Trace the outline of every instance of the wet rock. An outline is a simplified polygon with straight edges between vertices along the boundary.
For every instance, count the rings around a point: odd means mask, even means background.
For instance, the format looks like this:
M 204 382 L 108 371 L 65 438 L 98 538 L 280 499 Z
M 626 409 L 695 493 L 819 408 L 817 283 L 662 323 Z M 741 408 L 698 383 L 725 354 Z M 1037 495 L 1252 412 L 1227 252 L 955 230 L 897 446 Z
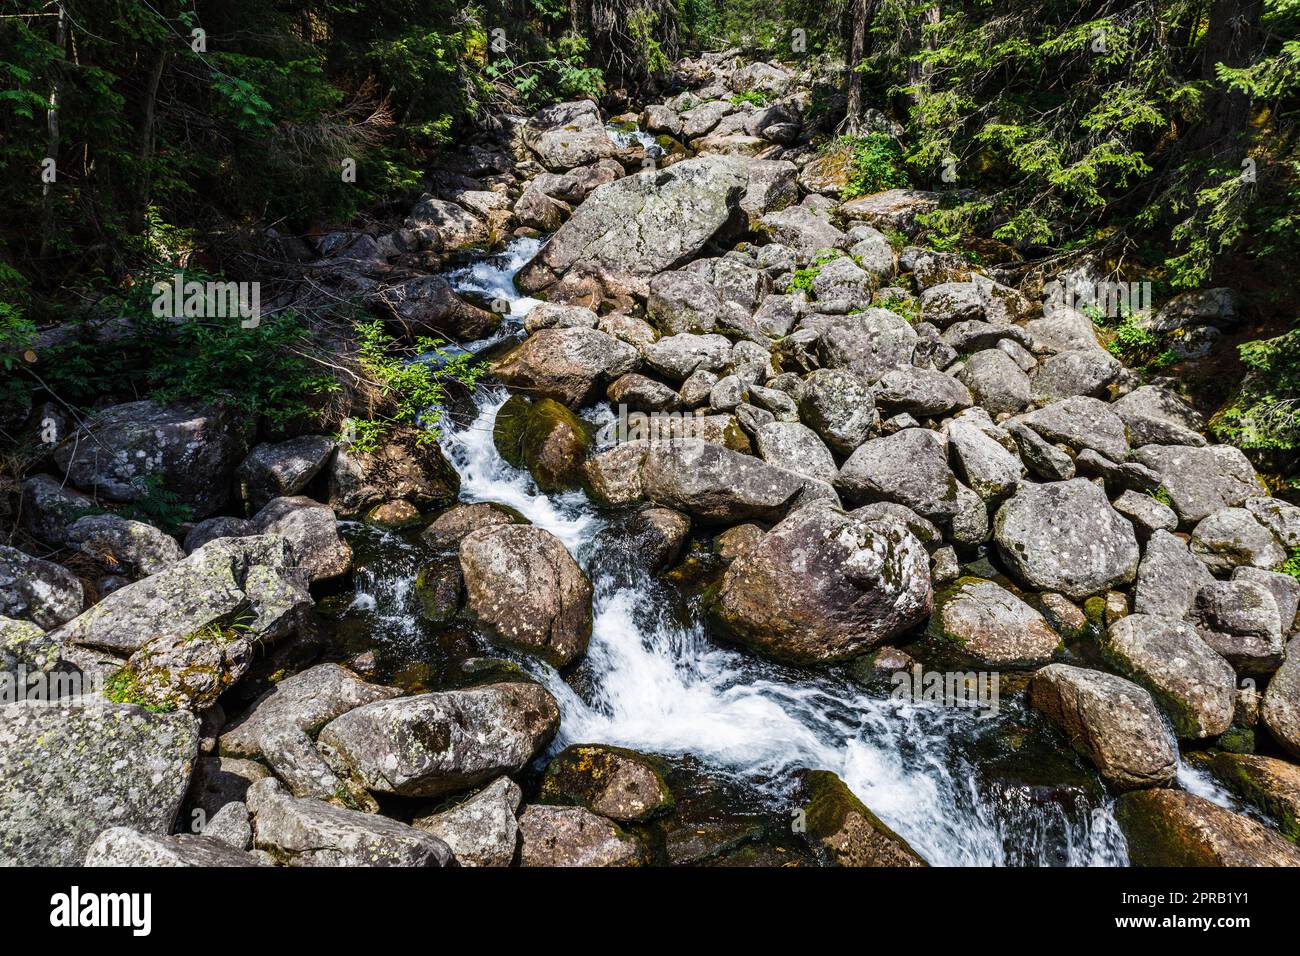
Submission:
M 1082 635 L 1088 627 L 1088 621 L 1083 611 L 1076 605 L 1062 595 L 1050 592 L 1039 595 L 1039 600 L 1045 619 L 1053 629 L 1067 639 L 1073 639 Z
M 896 521 L 847 515 L 831 507 L 805 507 L 786 518 L 730 565 L 723 579 L 712 615 L 733 638 L 773 658 L 798 663 L 817 663 L 849 658 L 912 631 L 930 614 L 932 599 L 928 557 L 919 540 Z
M 506 385 L 540 397 L 551 398 L 575 409 L 597 397 L 611 381 L 636 369 L 640 362 L 640 355 L 631 345 L 595 329 L 571 327 L 541 330 L 492 365 L 493 374 Z
M 469 610 L 505 642 L 541 656 L 557 667 L 573 662 L 584 653 L 592 631 L 591 583 L 557 537 L 543 529 L 525 525 L 503 525 L 477 530 L 461 540 L 459 551 Z
M 1139 566 L 1134 593 L 1134 609 L 1136 613 L 1183 620 L 1191 612 L 1197 593 L 1203 586 L 1215 580 L 1203 563 L 1193 554 L 1181 539 L 1166 531 L 1155 531 L 1149 540 Z
M 576 488 L 581 484 L 582 465 L 593 442 L 589 426 L 565 406 L 551 399 L 543 398 L 533 401 L 519 395 L 513 395 L 497 411 L 493 432 L 494 445 L 508 463 L 528 470 L 541 491 L 546 492 Z
M 1123 421 L 1128 431 L 1131 444 L 1136 447 L 1152 444 L 1194 446 L 1205 446 L 1205 440 L 1201 433 L 1204 428 L 1204 421 L 1194 408 L 1172 391 L 1156 386 L 1142 385 L 1112 403 L 1112 409 Z
M 1127 843 L 1131 862 L 1139 866 L 1300 866 L 1300 850 L 1273 831 L 1254 821 L 1187 792 L 1170 790 L 1149 790 L 1123 795 L 1117 803 L 1116 814 Z
M 631 517 L 626 528 L 626 541 L 636 554 L 640 555 L 646 567 L 653 573 L 665 570 L 676 562 L 682 551 L 690 531 L 690 519 L 684 514 L 665 508 L 648 508 Z
M 404 499 L 422 510 L 449 505 L 455 501 L 459 490 L 459 477 L 434 441 L 418 429 L 402 427 L 394 430 L 388 440 L 374 451 L 364 452 L 340 446 L 328 469 L 328 504 L 341 517 L 354 517 L 385 501 Z
M 127 503 L 143 500 L 158 485 L 176 494 L 181 502 L 191 507 L 196 518 L 204 518 L 221 509 L 229 501 L 232 476 L 245 448 L 238 417 L 231 411 L 200 403 L 188 402 L 164 405 L 148 400 L 111 406 L 94 414 L 77 432 L 63 441 L 54 452 L 55 461 L 75 486 L 109 500 Z
M 1286 559 L 1287 554 L 1270 531 L 1258 522 L 1250 512 L 1243 508 L 1229 507 L 1215 511 L 1197 523 L 1193 531 L 1190 544 L 1192 552 L 1200 558 L 1212 572 L 1229 573 L 1234 567 L 1247 566 L 1267 569 L 1275 567 Z
M 752 519 L 768 521 L 778 520 L 789 511 L 815 500 L 839 501 L 832 488 L 824 483 L 697 438 L 686 438 L 650 443 L 640 473 L 645 496 L 656 503 L 688 514 L 704 523 L 731 524 Z
M 1294 758 L 1300 759 L 1300 637 L 1294 637 L 1287 643 L 1285 660 L 1271 678 L 1264 696 L 1261 713 L 1265 725 L 1280 746 Z
M 1260 495 L 1263 491 L 1263 485 L 1245 455 L 1235 447 L 1227 445 L 1196 447 L 1181 445 L 1147 445 L 1134 451 L 1133 459 L 1157 472 L 1174 509 L 1185 524 L 1191 525 L 1226 507 L 1239 507 L 1249 498 Z
M 955 644 L 976 663 L 994 668 L 1033 668 L 1049 662 L 1061 641 L 1040 613 L 995 582 L 972 577 L 959 578 L 953 587 L 937 596 L 932 623 L 939 635 Z
M 440 515 L 422 531 L 420 537 L 423 542 L 436 550 L 456 550 L 464 537 L 481 528 L 527 522 L 519 513 L 506 506 L 488 502 L 456 504 Z
M 1200 739 L 1216 737 L 1226 731 L 1233 720 L 1236 677 L 1231 665 L 1202 640 L 1194 627 L 1181 621 L 1133 613 L 1122 618 L 1110 626 L 1102 649 L 1107 658 L 1123 673 L 1148 690 L 1170 718 L 1176 733 L 1181 738 Z
M 471 688 L 380 701 L 355 708 L 327 724 L 318 737 L 318 746 L 336 772 L 371 791 L 409 796 L 435 796 L 480 786 L 498 776 L 520 771 L 547 745 L 558 727 L 559 709 L 553 697 L 541 685 L 530 683 L 495 683 Z
M 321 470 L 336 447 L 334 439 L 319 435 L 305 435 L 277 443 L 263 443 L 255 446 L 236 471 L 240 497 L 254 512 L 274 498 L 298 495 L 303 492 Z
M 600 745 L 573 745 L 560 752 L 548 765 L 539 792 L 539 801 L 549 804 L 582 806 L 600 815 L 619 822 L 640 822 L 671 811 L 675 802 L 664 778 L 666 768 L 658 760 L 630 750 Z
M 1206 755 L 1199 762 L 1232 791 L 1274 819 L 1282 835 L 1293 842 L 1300 840 L 1300 766 L 1280 759 L 1264 756 L 1220 752 Z
M 1024 485 L 999 509 L 994 524 L 994 536 L 1001 556 L 1015 575 L 1034 589 L 1056 591 L 1077 599 L 1132 581 L 1139 566 L 1139 547 L 1131 524 L 1115 512 L 1102 490 L 1084 479 L 1038 485 Z
M 834 480 L 838 472 L 832 454 L 813 430 L 797 422 L 775 421 L 760 428 L 757 435 L 758 454 L 763 460 L 783 468 L 829 483 Z
M 580 262 L 598 265 L 631 285 L 647 286 L 648 278 L 687 262 L 728 222 L 748 187 L 748 172 L 743 162 L 717 155 L 681 161 L 665 169 L 642 172 L 611 183 L 589 196 L 539 253 L 518 275 L 519 288 L 533 294 L 557 280 Z
M 530 805 L 518 819 L 521 842 L 520 865 L 526 867 L 581 866 L 638 866 L 645 862 L 645 850 L 641 844 L 611 821 L 580 807 Z
M 248 791 L 248 808 L 252 817 L 255 847 L 269 853 L 281 863 L 292 866 L 344 866 L 423 867 L 456 865 L 448 845 L 431 834 L 376 814 L 368 814 L 332 805 L 318 799 L 293 797 L 277 780 L 267 779 L 254 784 Z
M 1163 786 L 1175 780 L 1178 760 L 1177 750 L 1148 691 L 1118 676 L 1062 664 L 1051 664 L 1036 672 L 1030 684 L 1030 704 L 1057 726 L 1074 749 L 1091 761 L 1110 784 L 1121 790 Z
M 1050 442 L 1064 444 L 1078 452 L 1090 448 L 1114 462 L 1127 461 L 1130 451 L 1123 422 L 1104 402 L 1085 396 L 1073 396 L 1021 416 L 1018 420 Z M 1141 463 L 1152 467 L 1149 462 L 1139 459 Z
M 149 834 L 124 826 L 107 829 L 96 838 L 86 854 L 84 865 L 88 867 L 243 867 L 265 865 L 257 856 L 232 847 L 220 841 L 202 836 Z
M 1011 357 L 997 347 L 977 352 L 968 359 L 956 377 L 969 390 L 973 403 L 985 408 L 991 415 L 1019 413 L 1028 405 L 1030 398 L 1030 378 Z
M 340 538 L 334 513 L 330 508 L 303 496 L 276 498 L 267 503 L 252 519 L 256 534 L 283 536 L 290 544 L 296 559 L 296 566 L 306 571 L 312 583 L 329 580 L 347 574 L 351 567 L 352 553 L 350 546 Z
M 842 466 L 836 486 L 847 500 L 855 504 L 864 504 L 876 501 L 890 501 L 905 505 L 928 519 L 938 521 L 952 517 L 958 510 L 956 480 L 949 468 L 943 439 L 934 432 L 917 428 L 908 428 L 886 437 L 870 440 L 858 448 Z
M 818 369 L 810 374 L 804 381 L 799 400 L 799 409 L 802 420 L 818 434 L 832 450 L 842 455 L 850 455 L 870 437 L 879 419 L 872 392 L 867 382 L 854 373 L 843 369 Z
M 85 598 L 80 580 L 70 571 L 58 564 L 33 557 L 15 548 L 0 545 L 0 613 L 6 617 L 27 619 L 44 629 L 52 629 L 74 618 L 81 613 Z
M 96 836 L 112 826 L 129 826 L 156 837 L 170 832 L 185 793 L 197 753 L 198 723 L 191 714 L 153 714 L 139 707 L 92 701 L 64 707 L 36 701 L 0 706 L 0 866 L 66 866 L 80 864 Z
M 1258 675 L 1271 673 L 1282 661 L 1284 636 L 1281 627 L 1280 614 L 1275 600 L 1268 587 L 1255 582 L 1238 579 L 1230 581 L 1213 581 L 1205 584 L 1197 592 L 1192 617 L 1197 624 L 1205 641 L 1240 671 Z
M 518 833 L 516 816 L 522 797 L 519 787 L 503 775 L 453 808 L 412 821 L 415 827 L 432 834 L 448 845 L 460 865 L 467 867 L 505 867 L 511 864 L 515 856 Z
M 256 701 L 245 716 L 227 727 L 219 742 L 223 757 L 263 759 L 289 787 L 295 795 L 331 798 L 344 791 L 343 784 L 317 751 L 313 738 L 327 723 L 362 705 L 395 697 L 399 692 L 394 688 L 367 683 L 337 664 L 320 664 L 282 681 Z
M 890 829 L 864 805 L 839 777 L 829 771 L 810 771 L 803 774 L 802 784 L 805 806 L 806 838 L 832 865 L 844 867 L 921 867 L 927 865 L 923 858 L 901 837 Z

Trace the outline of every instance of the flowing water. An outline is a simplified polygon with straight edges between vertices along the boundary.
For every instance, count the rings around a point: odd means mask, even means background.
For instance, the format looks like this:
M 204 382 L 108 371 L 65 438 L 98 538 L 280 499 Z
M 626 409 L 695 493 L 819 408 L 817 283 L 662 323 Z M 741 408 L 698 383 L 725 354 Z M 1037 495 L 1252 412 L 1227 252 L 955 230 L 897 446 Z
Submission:
M 775 814 L 789 814 L 795 770 L 806 767 L 834 771 L 887 823 L 935 865 L 1122 865 L 1128 856 L 1107 795 L 1092 773 L 1059 747 L 1024 703 L 1022 691 L 1005 693 L 995 716 L 983 717 L 976 710 L 896 698 L 886 686 L 852 669 L 811 671 L 780 667 L 720 643 L 710 636 L 690 589 L 646 573 L 620 535 L 624 514 L 595 506 L 582 493 L 540 494 L 528 474 L 503 462 L 492 443 L 492 425 L 506 394 L 498 389 L 481 390 L 475 418 L 444 426 L 443 448 L 462 478 L 461 500 L 507 504 L 561 540 L 593 579 L 594 631 L 586 657 L 569 680 L 541 662 L 515 657 L 552 691 L 561 705 L 562 723 L 553 750 L 574 742 L 615 744 L 662 755 L 692 757 L 711 771 L 743 786 Z M 391 532 L 356 529 L 391 544 L 383 560 L 360 562 L 356 595 L 348 611 L 382 640 L 412 652 L 431 637 L 417 622 L 412 586 L 420 551 Z M 505 251 L 450 274 L 455 287 L 508 300 L 505 337 L 534 303 L 514 291 L 513 275 L 537 249 L 537 240 L 518 240 Z

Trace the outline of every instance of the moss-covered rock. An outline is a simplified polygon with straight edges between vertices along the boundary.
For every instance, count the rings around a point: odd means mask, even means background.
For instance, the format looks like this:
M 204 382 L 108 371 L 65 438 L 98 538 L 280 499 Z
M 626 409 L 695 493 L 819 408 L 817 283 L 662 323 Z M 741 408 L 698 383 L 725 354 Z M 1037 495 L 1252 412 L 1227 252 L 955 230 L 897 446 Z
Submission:
M 1127 842 L 1131 863 L 1140 866 L 1300 866 L 1300 851 L 1276 832 L 1251 819 L 1186 792 L 1164 789 L 1128 792 L 1117 800 L 1116 815 Z
M 1300 766 L 1287 761 L 1264 756 L 1235 753 L 1193 754 L 1191 759 L 1211 772 L 1226 786 L 1277 821 L 1281 833 L 1293 842 L 1300 842 Z
M 658 759 L 628 749 L 599 745 L 575 745 L 567 748 L 555 757 L 548 766 L 540 790 L 539 799 L 545 803 L 583 806 L 610 819 L 626 822 L 638 822 L 671 812 L 674 805 L 673 796 L 665 781 L 667 767 Z
M 498 451 L 506 461 L 515 466 L 528 469 L 541 490 L 550 492 L 578 487 L 581 483 L 582 465 L 592 445 L 591 431 L 588 425 L 561 403 L 547 397 L 532 402 L 521 395 L 511 397 L 498 411 L 494 427 L 493 438 Z
M 459 608 L 463 591 L 463 583 L 458 555 L 452 551 L 438 556 L 425 563 L 416 574 L 415 593 L 418 603 L 421 617 L 434 623 L 445 623 L 455 616 Z
M 915 867 L 929 865 L 905 840 L 890 829 L 863 804 L 836 774 L 826 771 L 808 771 L 803 774 L 805 836 L 832 866 L 869 867 L 893 866 Z

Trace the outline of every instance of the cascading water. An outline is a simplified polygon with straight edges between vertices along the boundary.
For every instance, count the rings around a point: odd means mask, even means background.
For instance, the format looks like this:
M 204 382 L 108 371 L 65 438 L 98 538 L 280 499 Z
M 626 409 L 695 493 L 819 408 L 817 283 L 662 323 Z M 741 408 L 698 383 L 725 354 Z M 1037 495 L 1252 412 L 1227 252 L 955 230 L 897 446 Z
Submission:
M 560 539 L 591 576 L 595 593 L 593 634 L 585 661 L 581 692 L 543 662 L 520 659 L 558 698 L 563 718 L 555 749 L 575 742 L 607 743 L 668 755 L 690 755 L 719 773 L 741 782 L 779 814 L 788 813 L 793 770 L 803 767 L 833 770 L 884 820 L 933 863 L 961 865 L 1116 865 L 1126 863 L 1126 848 L 1102 788 L 1029 779 L 1020 771 L 991 770 L 1029 719 L 1021 700 L 1004 697 L 999 715 L 986 719 L 973 710 L 899 699 L 848 674 L 787 669 L 714 642 L 689 597 L 677 586 L 647 574 L 629 548 L 619 547 L 622 515 L 596 507 L 582 493 L 540 494 L 528 474 L 507 464 L 493 447 L 492 426 L 506 393 L 487 388 L 479 393 L 474 421 L 445 425 L 442 446 L 462 478 L 461 499 L 506 504 Z M 410 588 L 418 562 L 403 549 L 399 560 L 366 567 L 349 613 L 362 616 L 394 645 L 419 639 L 409 623 L 414 614 Z M 537 240 L 519 240 L 501 255 L 484 259 L 448 275 L 457 289 L 507 299 L 509 322 L 518 323 L 534 303 L 514 291 L 513 276 L 537 249 Z

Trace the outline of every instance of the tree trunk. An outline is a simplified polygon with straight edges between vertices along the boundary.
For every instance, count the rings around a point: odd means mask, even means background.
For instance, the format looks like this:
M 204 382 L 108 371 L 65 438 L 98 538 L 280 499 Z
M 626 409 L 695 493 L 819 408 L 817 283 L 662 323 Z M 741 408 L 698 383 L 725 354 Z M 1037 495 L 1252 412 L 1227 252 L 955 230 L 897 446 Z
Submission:
M 868 53 L 867 34 L 874 16 L 877 0 L 851 0 L 851 7 L 846 66 L 847 70 L 847 103 L 844 130 L 849 135 L 856 136 L 861 135 L 863 128 L 862 74 L 859 68 L 865 61 Z
M 1230 67 L 1242 67 L 1250 62 L 1259 42 L 1259 28 L 1263 0 L 1212 0 L 1201 58 L 1201 77 L 1212 85 L 1205 104 L 1204 120 L 1191 137 L 1193 150 L 1208 149 L 1215 156 L 1238 150 L 1240 134 L 1246 130 L 1250 113 L 1250 98 L 1244 91 L 1227 89 L 1217 78 L 1217 66 L 1221 63 Z
M 58 157 L 60 142 L 59 113 L 63 88 L 63 73 L 61 64 L 55 63 L 55 73 L 47 108 L 47 142 L 46 157 L 55 161 L 55 177 L 58 175 Z M 46 257 L 54 226 L 54 182 L 45 181 L 42 186 L 42 219 L 40 257 Z M 58 6 L 58 14 L 55 45 L 63 52 L 67 43 L 67 18 L 64 4 L 60 2 Z

